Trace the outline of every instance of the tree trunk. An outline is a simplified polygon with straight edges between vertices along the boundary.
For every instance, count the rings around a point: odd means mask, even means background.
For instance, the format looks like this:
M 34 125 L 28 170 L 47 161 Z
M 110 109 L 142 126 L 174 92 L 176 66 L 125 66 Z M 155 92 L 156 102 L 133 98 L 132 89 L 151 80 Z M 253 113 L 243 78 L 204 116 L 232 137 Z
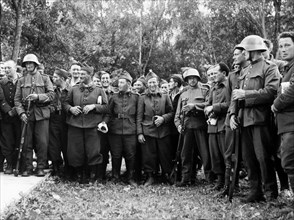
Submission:
M 2 25 L 2 0 L 0 0 L 0 61 L 2 61 L 2 27 L 1 29 Z
M 142 26 L 143 18 L 143 2 L 140 2 L 141 6 L 140 14 L 140 18 L 139 35 L 139 57 L 138 62 L 139 76 L 144 75 L 144 72 L 142 70 L 142 55 L 143 39 L 143 24 Z
M 275 10 L 275 38 L 277 37 L 281 30 L 281 13 L 280 15 L 281 11 L 281 0 L 273 0 L 273 2 Z
M 22 13 L 23 7 L 23 0 L 13 0 L 14 8 L 15 6 L 16 18 L 16 25 L 14 37 L 14 42 L 12 55 L 11 59 L 17 62 L 18 57 L 20 48 L 21 39 L 21 35 L 23 23 L 23 11 Z
M 261 37 L 266 38 L 267 38 L 267 34 L 265 22 L 265 0 L 262 0 L 262 2 L 259 9 L 260 18 L 261 22 L 261 26 L 262 30 L 261 31 L 263 36 Z

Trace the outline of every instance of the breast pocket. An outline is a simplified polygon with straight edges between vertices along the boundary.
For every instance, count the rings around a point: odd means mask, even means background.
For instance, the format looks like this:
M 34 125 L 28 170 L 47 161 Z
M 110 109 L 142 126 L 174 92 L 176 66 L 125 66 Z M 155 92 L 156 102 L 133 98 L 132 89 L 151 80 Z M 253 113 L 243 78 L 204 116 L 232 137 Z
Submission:
M 256 90 L 260 89 L 264 87 L 264 79 L 263 75 L 258 74 L 254 74 L 252 75 L 247 78 L 248 82 L 247 84 L 246 82 L 246 78 L 245 81 L 245 86 L 244 84 L 245 89 L 250 90 L 248 89 Z

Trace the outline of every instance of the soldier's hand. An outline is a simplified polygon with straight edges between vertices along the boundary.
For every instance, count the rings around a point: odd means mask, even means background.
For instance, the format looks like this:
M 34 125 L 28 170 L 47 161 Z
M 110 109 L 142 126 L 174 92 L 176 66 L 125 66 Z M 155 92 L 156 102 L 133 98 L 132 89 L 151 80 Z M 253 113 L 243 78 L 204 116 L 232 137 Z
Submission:
M 24 112 L 23 114 L 21 114 L 20 118 L 26 125 L 28 123 L 28 119 L 26 114 Z
M 9 116 L 12 117 L 14 116 L 13 110 L 10 110 L 8 113 Z
M 206 108 L 205 106 L 204 112 L 207 116 L 208 115 L 213 111 L 213 106 L 207 106 Z
M 191 103 L 189 103 L 185 105 L 182 107 L 182 110 L 186 113 L 190 111 L 195 108 L 195 105 Z
M 232 115 L 230 119 L 230 126 L 231 130 L 234 130 L 238 128 L 238 123 L 237 123 L 235 115 Z
M 74 106 L 76 107 L 72 107 L 69 109 L 72 114 L 76 116 L 81 113 L 82 113 L 82 110 L 80 106 Z
M 158 127 L 164 123 L 164 118 L 161 116 L 155 116 L 156 118 L 154 122 L 154 123 L 156 126 L 157 127 Z
M 39 97 L 38 94 L 31 94 L 27 96 L 26 99 L 26 100 L 31 99 L 33 101 L 34 100 L 38 100 Z
M 232 96 L 233 100 L 244 99 L 245 99 L 245 90 L 241 89 L 234 89 L 232 93 Z
M 84 106 L 83 111 L 84 114 L 87 114 L 95 108 L 95 105 L 93 104 L 88 105 Z
M 275 115 L 278 111 L 273 104 L 271 107 L 271 110 Z
M 145 139 L 143 134 L 139 134 L 138 137 L 138 139 L 139 143 L 144 144 L 146 140 Z
M 178 132 L 181 133 L 182 131 L 182 126 L 180 124 L 177 128 Z

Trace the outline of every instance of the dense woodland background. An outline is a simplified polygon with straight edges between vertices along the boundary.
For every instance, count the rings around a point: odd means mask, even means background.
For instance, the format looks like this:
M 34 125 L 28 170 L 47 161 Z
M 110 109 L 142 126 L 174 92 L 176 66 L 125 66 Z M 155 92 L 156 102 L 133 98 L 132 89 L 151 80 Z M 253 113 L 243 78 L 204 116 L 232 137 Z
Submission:
M 20 64 L 24 55 L 32 52 L 39 56 L 40 60 L 46 67 L 46 73 L 50 74 L 55 66 L 63 68 L 68 68 L 69 63 L 75 60 L 95 67 L 95 71 L 101 70 L 112 71 L 123 68 L 131 73 L 134 77 L 144 74 L 150 69 L 165 79 L 171 74 L 180 72 L 180 67 L 189 66 L 202 70 L 205 65 L 223 61 L 230 65 L 232 61 L 232 53 L 233 47 L 249 34 L 256 34 L 273 41 L 275 45 L 274 54 L 276 53 L 276 37 L 280 32 L 294 30 L 294 0 L 152 0 L 46 0 L 0 0 L 0 60 L 14 59 Z

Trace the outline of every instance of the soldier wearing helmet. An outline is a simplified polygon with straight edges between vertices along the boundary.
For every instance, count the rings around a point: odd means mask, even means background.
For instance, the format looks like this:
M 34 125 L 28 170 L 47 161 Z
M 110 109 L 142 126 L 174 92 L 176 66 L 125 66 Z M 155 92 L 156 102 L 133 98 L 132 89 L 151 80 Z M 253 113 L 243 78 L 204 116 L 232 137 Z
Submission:
M 49 105 L 53 98 L 53 86 L 49 78 L 49 76 L 41 74 L 37 69 L 40 64 L 35 54 L 28 54 L 23 58 L 22 66 L 26 69 L 27 73 L 26 75 L 18 80 L 14 100 L 16 110 L 22 121 L 27 124 L 27 130 L 23 153 L 24 163 L 25 167 L 22 176 L 29 176 L 33 174 L 33 146 L 36 146 L 37 160 L 37 165 L 36 176 L 45 176 L 44 169 L 47 159 L 47 153 L 49 137 L 49 122 L 50 112 Z M 31 101 L 31 105 L 30 109 L 27 109 L 29 100 Z M 29 115 L 25 114 L 29 110 Z
M 278 69 L 276 65 L 264 59 L 262 53 L 267 50 L 262 38 L 256 35 L 251 35 L 244 38 L 240 44 L 245 50 L 246 59 L 250 61 L 250 65 L 246 68 L 241 70 L 239 79 L 238 88 L 234 89 L 232 93 L 232 101 L 229 109 L 230 119 L 230 126 L 233 130 L 238 127 L 237 116 L 239 119 L 239 124 L 242 128 L 241 139 L 242 155 L 248 169 L 248 176 L 250 184 L 250 192 L 247 198 L 241 201 L 246 203 L 253 202 L 258 202 L 264 200 L 272 200 L 276 199 L 278 192 L 276 179 L 273 160 L 272 161 L 273 142 L 270 133 L 270 107 L 276 94 L 280 79 Z
M 203 111 L 208 94 L 209 90 L 198 83 L 200 80 L 200 75 L 197 69 L 189 68 L 184 71 L 183 76 L 184 80 L 188 83 L 189 88 L 180 95 L 178 103 L 174 121 L 175 125 L 180 133 L 185 129 L 184 136 L 183 145 L 181 154 L 182 170 L 182 177 L 181 182 L 177 183 L 177 186 L 186 186 L 191 184 L 191 177 L 193 161 L 191 155 L 195 155 L 195 152 L 199 152 L 202 160 L 205 174 L 208 181 L 210 177 L 211 163 L 209 153 L 208 143 L 207 126 L 206 119 Z M 184 122 L 182 125 L 181 120 L 184 116 Z

